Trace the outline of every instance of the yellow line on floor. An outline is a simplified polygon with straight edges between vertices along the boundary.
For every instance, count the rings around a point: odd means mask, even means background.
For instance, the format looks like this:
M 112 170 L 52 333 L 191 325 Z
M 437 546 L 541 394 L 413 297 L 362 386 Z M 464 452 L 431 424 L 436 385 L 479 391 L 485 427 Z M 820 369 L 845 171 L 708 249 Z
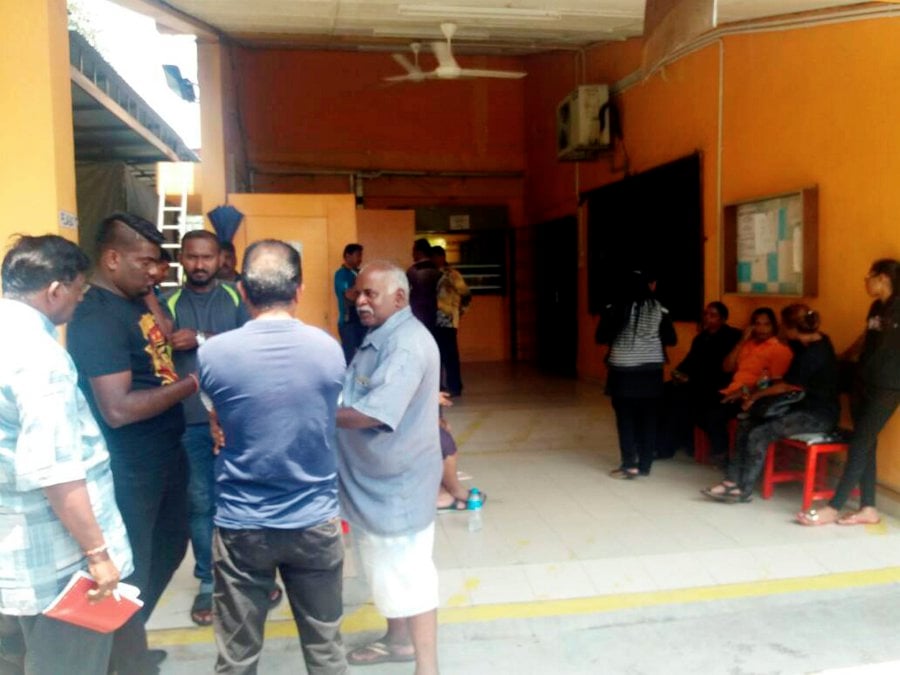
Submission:
M 599 613 L 654 606 L 759 597 L 799 592 L 836 590 L 883 585 L 900 582 L 900 567 L 886 568 L 817 576 L 636 593 L 617 594 L 580 598 L 443 608 L 439 610 L 439 624 L 452 624 Z M 151 647 L 208 643 L 213 641 L 212 628 L 183 628 L 151 631 L 148 636 Z M 379 630 L 384 627 L 384 620 L 372 605 L 364 605 L 346 614 L 341 628 L 344 635 Z M 266 638 L 286 638 L 298 635 L 293 621 L 268 621 L 266 628 Z

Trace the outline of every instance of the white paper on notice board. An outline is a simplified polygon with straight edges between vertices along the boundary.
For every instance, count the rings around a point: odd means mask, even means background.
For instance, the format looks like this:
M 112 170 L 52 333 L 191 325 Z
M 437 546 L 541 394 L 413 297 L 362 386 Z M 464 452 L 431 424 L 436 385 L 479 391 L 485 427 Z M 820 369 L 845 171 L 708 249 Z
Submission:
M 737 222 L 737 256 L 739 260 L 746 260 L 756 255 L 756 240 L 753 214 L 749 213 L 744 213 L 739 215 Z
M 796 273 L 802 273 L 803 269 L 803 229 L 801 226 L 793 227 L 793 271 Z
M 758 213 L 753 215 L 755 242 L 755 252 L 758 256 L 776 252 L 777 242 L 777 227 L 773 225 L 770 214 Z

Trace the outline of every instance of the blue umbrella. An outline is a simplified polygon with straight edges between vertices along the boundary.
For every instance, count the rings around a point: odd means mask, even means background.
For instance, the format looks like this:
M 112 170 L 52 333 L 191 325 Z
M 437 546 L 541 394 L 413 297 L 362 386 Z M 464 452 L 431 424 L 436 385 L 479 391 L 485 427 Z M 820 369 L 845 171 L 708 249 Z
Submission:
M 207 215 L 210 220 L 219 239 L 223 242 L 231 242 L 243 218 L 243 214 L 233 206 L 229 205 L 220 205 L 210 211 Z

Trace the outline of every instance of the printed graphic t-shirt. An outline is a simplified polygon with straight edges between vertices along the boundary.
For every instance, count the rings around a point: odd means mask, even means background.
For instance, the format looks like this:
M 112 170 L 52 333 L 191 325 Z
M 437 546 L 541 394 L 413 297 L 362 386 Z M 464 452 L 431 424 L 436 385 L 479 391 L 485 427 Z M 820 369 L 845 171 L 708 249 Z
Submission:
M 103 432 L 111 453 L 123 459 L 129 455 L 146 457 L 145 449 L 177 443 L 184 429 L 183 411 L 180 403 L 154 417 L 113 429 L 108 426 L 100 413 L 90 383 L 90 378 L 127 371 L 132 373 L 132 390 L 145 390 L 168 385 L 178 380 L 169 347 L 161 330 L 142 299 L 130 300 L 93 285 L 88 291 L 68 327 L 68 348 L 79 372 L 79 383 Z

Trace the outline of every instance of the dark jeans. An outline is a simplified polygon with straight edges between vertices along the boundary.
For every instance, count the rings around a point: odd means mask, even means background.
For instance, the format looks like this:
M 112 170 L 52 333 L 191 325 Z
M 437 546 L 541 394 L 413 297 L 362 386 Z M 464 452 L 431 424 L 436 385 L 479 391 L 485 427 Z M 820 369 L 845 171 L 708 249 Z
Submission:
M 183 437 L 183 444 L 187 455 L 190 472 L 188 487 L 188 509 L 191 544 L 195 560 L 194 575 L 201 583 L 201 591 L 211 593 L 213 585 L 212 560 L 212 546 L 213 518 L 215 511 L 215 480 L 214 475 L 215 457 L 212 450 L 214 444 L 208 424 L 189 424 Z
M 443 374 L 441 388 L 453 395 L 458 395 L 462 392 L 463 386 L 461 378 L 460 361 L 458 345 L 458 329 L 438 326 L 435 330 L 434 335 L 439 349 Z
M 214 629 L 219 653 L 215 669 L 217 673 L 255 674 L 264 638 L 264 625 L 269 606 L 268 594 L 278 570 L 281 576 L 299 634 L 306 667 L 310 675 L 329 675 L 347 672 L 347 664 L 341 637 L 343 549 L 340 520 L 334 518 L 317 526 L 296 530 L 257 529 L 235 530 L 216 527 L 214 531 L 213 550 L 215 577 L 214 605 Z
M 147 662 L 147 643 L 144 625 L 186 553 L 188 537 L 187 508 L 187 493 L 188 467 L 185 453 L 177 437 L 172 445 L 164 448 L 149 442 L 144 456 L 124 459 L 114 452 L 110 454 L 117 502 L 125 524 L 133 552 L 134 572 L 124 581 L 139 587 L 144 607 L 114 634 L 111 664 L 113 670 L 121 674 L 157 673 L 157 668 Z
M 346 363 L 349 364 L 362 342 L 367 332 L 367 327 L 358 322 L 338 324 L 338 329 L 345 358 Z
M 839 510 L 843 507 L 853 488 L 858 484 L 860 488 L 860 507 L 875 506 L 876 492 L 876 473 L 877 439 L 880 432 L 891 417 L 900 402 L 900 391 L 870 387 L 863 387 L 853 402 L 853 411 L 854 428 L 849 447 L 847 461 L 844 471 L 829 505 Z
M 107 672 L 113 638 L 112 634 L 103 634 L 41 615 L 23 616 L 0 615 L 0 675 L 102 675 Z
M 659 398 L 631 398 L 612 396 L 612 402 L 615 413 L 621 456 L 621 467 L 627 469 L 637 468 L 642 474 L 649 474 L 655 456 L 658 419 Z
M 736 450 L 735 456 L 728 466 L 726 473 L 726 479 L 738 485 L 743 492 L 751 492 L 762 471 L 769 445 L 779 439 L 802 433 L 829 432 L 834 428 L 835 420 L 830 417 L 801 410 L 762 422 L 749 418 L 741 420 L 738 425 L 735 442 Z

